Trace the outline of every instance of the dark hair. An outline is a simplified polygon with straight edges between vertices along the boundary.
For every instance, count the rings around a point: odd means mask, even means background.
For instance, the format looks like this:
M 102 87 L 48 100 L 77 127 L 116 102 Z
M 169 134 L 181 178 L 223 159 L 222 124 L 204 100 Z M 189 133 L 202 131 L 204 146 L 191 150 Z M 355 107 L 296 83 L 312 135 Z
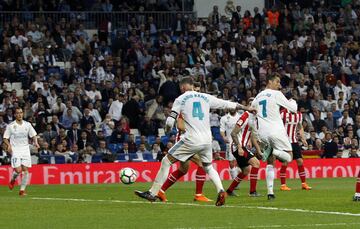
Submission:
M 201 87 L 201 83 L 199 82 L 194 82 L 194 87 Z
M 184 77 L 180 80 L 180 85 L 187 84 L 194 85 L 194 81 L 193 81 L 192 77 L 188 76 Z
M 273 73 L 275 74 L 268 74 L 266 79 L 266 83 L 269 83 L 267 82 L 272 81 L 276 79 L 276 78 L 280 78 L 280 75 L 277 73 Z

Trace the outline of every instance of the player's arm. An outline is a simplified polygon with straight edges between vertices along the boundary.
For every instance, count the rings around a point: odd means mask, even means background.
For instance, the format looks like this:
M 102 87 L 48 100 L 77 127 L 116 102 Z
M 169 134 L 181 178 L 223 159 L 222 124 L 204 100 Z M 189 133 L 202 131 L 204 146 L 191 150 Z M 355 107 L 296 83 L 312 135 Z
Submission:
M 301 141 L 305 147 L 308 147 L 308 144 L 305 137 L 304 130 L 303 126 L 301 122 L 299 122 L 298 125 L 299 132 L 301 140 Z
M 38 143 L 37 134 L 35 130 L 31 124 L 29 124 L 30 126 L 29 133 L 29 137 L 33 140 L 33 144 L 36 148 L 40 148 L 39 144 Z
M 210 100 L 210 107 L 213 109 L 240 109 L 254 113 L 256 113 L 256 109 L 252 107 L 248 106 L 241 105 L 241 104 L 225 100 L 217 98 L 217 97 L 210 95 L 208 95 Z
M 220 120 L 220 134 L 225 143 L 229 143 L 229 138 L 228 140 L 225 134 L 225 130 L 226 132 L 225 127 L 225 119 L 223 116 Z
M 185 124 L 183 119 L 181 115 L 179 115 L 177 119 L 177 129 L 181 132 L 185 132 Z
M 180 113 L 180 102 L 177 98 L 174 102 L 170 115 L 167 117 L 165 127 L 165 132 L 168 133 L 170 132 L 174 125 L 177 118 Z
M 238 134 L 240 133 L 241 129 L 242 128 L 238 125 L 235 125 L 234 129 L 232 130 L 231 135 L 233 142 L 237 147 L 238 153 L 241 157 L 242 156 L 244 155 L 244 151 L 243 151 L 241 142 L 239 141 Z
M 291 112 L 296 113 L 298 108 L 296 101 L 292 99 L 288 100 L 284 95 L 282 92 L 278 91 L 276 94 L 276 98 L 277 104 L 285 108 Z
M 252 143 L 256 150 L 256 154 L 261 157 L 262 157 L 262 154 L 260 146 L 256 137 L 253 131 L 252 130 L 251 139 Z
M 3 137 L 3 141 L 6 147 L 6 151 L 11 154 L 12 152 L 12 148 L 9 140 L 10 138 L 11 131 L 10 126 L 11 125 L 7 125 L 7 126 L 4 133 Z

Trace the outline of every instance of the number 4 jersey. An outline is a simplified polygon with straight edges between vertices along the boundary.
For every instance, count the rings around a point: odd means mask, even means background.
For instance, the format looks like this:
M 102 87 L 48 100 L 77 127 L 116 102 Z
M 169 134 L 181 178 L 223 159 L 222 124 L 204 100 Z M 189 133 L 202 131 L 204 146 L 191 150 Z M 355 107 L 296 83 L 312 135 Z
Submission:
M 271 134 L 271 133 L 275 134 L 278 129 L 284 130 L 284 125 L 280 113 L 280 107 L 283 107 L 287 109 L 292 112 L 297 112 L 297 103 L 293 100 L 289 100 L 285 97 L 281 91 L 269 89 L 265 89 L 256 96 L 252 103 L 252 106 L 257 109 L 258 129 L 259 135 L 264 135 L 264 133 Z
M 186 131 L 182 137 L 183 141 L 189 144 L 199 145 L 208 144 L 212 144 L 212 136 L 210 126 L 210 109 L 236 109 L 237 103 L 232 102 L 220 99 L 208 94 L 191 91 L 187 91 L 184 93 L 175 100 L 172 108 L 172 112 L 177 114 L 181 114 L 185 124 Z

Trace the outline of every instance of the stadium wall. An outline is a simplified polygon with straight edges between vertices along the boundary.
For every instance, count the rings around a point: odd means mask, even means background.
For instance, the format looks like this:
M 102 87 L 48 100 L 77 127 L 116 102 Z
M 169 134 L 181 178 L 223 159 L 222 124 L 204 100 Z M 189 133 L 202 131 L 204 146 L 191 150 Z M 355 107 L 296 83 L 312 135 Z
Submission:
M 138 171 L 139 175 L 137 182 L 149 182 L 153 181 L 160 166 L 160 162 L 131 162 L 127 163 L 111 163 L 77 164 L 56 164 L 34 165 L 30 170 L 30 177 L 29 182 L 32 184 L 86 184 L 109 183 L 116 183 L 120 182 L 118 173 L 121 169 L 126 167 L 130 167 Z M 345 177 L 355 177 L 360 169 L 360 159 L 309 159 L 305 160 L 305 170 L 308 178 L 322 178 Z M 228 161 L 215 161 L 214 165 L 223 180 L 229 180 Z M 11 167 L 7 166 L 0 166 L 0 185 L 7 185 L 11 175 L 12 171 Z M 298 178 L 296 162 L 291 162 L 287 170 L 288 178 Z M 183 181 L 195 181 L 196 167 L 192 164 L 187 175 L 184 176 Z M 265 164 L 262 162 L 259 174 L 259 179 L 265 179 Z M 171 171 L 176 170 L 179 164 L 173 164 Z M 278 163 L 276 167 L 279 169 L 281 165 Z M 278 171 L 275 175 L 278 176 Z
M 213 6 L 216 5 L 219 7 L 219 11 L 221 15 L 225 15 L 228 17 L 231 17 L 231 15 L 227 15 L 225 14 L 225 10 L 224 10 L 227 3 L 227 1 L 225 0 L 195 0 L 194 3 L 194 11 L 196 11 L 199 18 L 207 18 L 210 12 L 212 12 Z M 258 7 L 260 12 L 261 12 L 265 5 L 265 1 L 263 0 L 233 0 L 234 6 L 240 5 L 242 8 L 241 13 L 242 11 L 242 15 L 246 10 L 249 10 L 253 15 L 253 11 L 254 7 Z

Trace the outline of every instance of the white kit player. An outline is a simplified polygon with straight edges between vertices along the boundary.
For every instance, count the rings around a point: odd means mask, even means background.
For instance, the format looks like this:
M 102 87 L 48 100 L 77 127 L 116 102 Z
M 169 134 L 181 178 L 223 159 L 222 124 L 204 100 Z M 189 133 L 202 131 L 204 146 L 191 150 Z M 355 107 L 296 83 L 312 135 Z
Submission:
M 145 192 L 135 191 L 135 194 L 142 198 L 153 201 L 157 199 L 156 195 L 167 178 L 171 165 L 178 161 L 184 162 L 197 153 L 200 156 L 204 169 L 216 187 L 218 194 L 216 206 L 222 206 L 225 202 L 226 193 L 221 182 L 219 175 L 212 165 L 212 136 L 210 126 L 210 109 L 243 109 L 252 112 L 256 111 L 254 108 L 246 107 L 236 103 L 220 99 L 210 95 L 193 91 L 193 81 L 191 77 L 184 77 L 180 82 L 181 91 L 185 92 L 175 100 L 173 105 L 171 114 L 166 121 L 166 128 L 167 132 L 172 129 L 179 113 L 181 113 L 185 124 L 185 129 L 186 131 L 181 139 L 171 148 L 166 156 L 162 160 L 161 165 L 154 182 L 150 190 Z
M 15 112 L 15 116 L 16 120 L 12 122 L 7 126 L 3 136 L 6 147 L 7 152 L 11 155 L 11 165 L 14 170 L 8 187 L 12 190 L 14 188 L 17 177 L 23 172 L 23 176 L 21 181 L 21 185 L 19 195 L 22 196 L 26 195 L 25 190 L 29 177 L 28 170 L 31 166 L 31 159 L 29 143 L 29 138 L 32 138 L 35 147 L 39 148 L 36 135 L 37 134 L 32 125 L 28 122 L 23 120 L 23 110 L 20 108 L 16 108 Z
M 267 145 L 267 147 L 263 152 L 263 160 L 268 160 L 268 164 L 266 168 L 266 176 L 268 192 L 268 199 L 270 200 L 275 198 L 273 190 L 274 176 L 274 157 L 269 157 L 270 153 L 282 161 L 288 162 L 292 162 L 292 147 L 288 138 L 280 113 L 280 109 L 281 107 L 285 108 L 291 112 L 297 112 L 297 103 L 293 100 L 288 100 L 279 89 L 281 88 L 280 81 L 280 76 L 277 74 L 267 75 L 267 84 L 266 89 L 261 92 L 257 95 L 251 105 L 258 110 L 257 116 L 258 124 L 258 133 L 259 141 Z
M 220 122 L 220 133 L 223 139 L 226 144 L 226 158 L 229 162 L 230 171 L 230 175 L 232 180 L 235 179 L 239 171 L 239 169 L 237 166 L 236 160 L 232 153 L 231 147 L 232 143 L 231 131 L 233 130 L 235 126 L 241 115 L 234 109 L 232 109 L 225 115 L 221 117 Z

